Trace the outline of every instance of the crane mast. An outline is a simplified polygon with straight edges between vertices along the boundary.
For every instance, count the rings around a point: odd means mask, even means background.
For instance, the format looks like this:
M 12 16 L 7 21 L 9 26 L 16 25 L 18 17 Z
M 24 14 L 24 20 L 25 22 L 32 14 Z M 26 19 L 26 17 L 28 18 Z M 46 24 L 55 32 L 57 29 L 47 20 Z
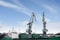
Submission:
M 47 36 L 46 33 L 48 30 L 46 28 L 46 23 L 45 19 L 44 15 L 45 16 L 43 11 L 43 20 L 42 18 L 43 24 L 43 37 L 46 37 Z

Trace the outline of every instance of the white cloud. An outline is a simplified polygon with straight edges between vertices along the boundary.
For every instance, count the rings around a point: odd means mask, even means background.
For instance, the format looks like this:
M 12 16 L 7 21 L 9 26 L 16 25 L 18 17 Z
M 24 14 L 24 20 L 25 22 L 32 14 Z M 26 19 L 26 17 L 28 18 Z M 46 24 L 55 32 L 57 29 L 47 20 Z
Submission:
M 57 11 L 55 7 L 54 5 L 54 7 L 50 5 L 44 4 L 43 7 L 48 10 L 52 13 L 56 13 Z
M 60 22 L 47 22 L 46 27 L 48 29 L 48 33 L 56 33 L 60 32 L 59 29 L 60 31 Z M 27 28 L 28 30 L 28 25 L 26 24 L 30 21 L 20 21 L 22 22 L 17 22 L 17 26 L 16 26 L 13 28 L 17 31 L 15 32 L 22 33 L 26 32 Z M 33 23 L 32 29 L 32 33 L 42 33 L 43 25 L 42 23 Z M 1 33 L 6 32 L 6 33 L 9 32 L 10 29 L 11 31 L 13 26 L 10 26 L 6 24 L 1 24 L 0 22 L 1 29 L 0 27 L 0 32 L 3 32 Z
M 47 23 L 48 34 L 49 33 L 56 33 L 60 32 L 59 29 L 60 31 L 60 22 L 51 22 Z
M 5 24 L 0 24 L 1 28 L 0 27 L 0 32 L 3 33 L 5 32 L 6 33 L 10 30 L 10 26 L 9 26 Z
M 46 0 L 31 0 L 32 2 L 36 4 L 40 7 L 41 7 L 41 10 L 42 8 L 44 12 L 46 9 L 46 12 L 49 12 L 55 14 L 59 11 L 56 9 L 60 8 L 54 3 L 49 3 L 52 1 L 56 2 L 53 0 L 52 0 L 49 2 L 46 1 L 48 0 L 44 1 Z
M 17 22 L 18 26 L 18 28 L 20 31 L 20 33 L 22 33 L 26 32 L 27 26 L 28 21 L 19 21 L 21 22 Z
M 48 29 L 48 33 L 56 33 L 60 32 L 59 29 L 60 31 L 60 22 L 47 22 L 46 27 Z M 33 23 L 32 29 L 32 33 L 42 33 L 43 25 L 42 23 Z M 29 27 L 27 25 L 28 21 L 24 21 L 20 23 L 20 31 L 22 32 L 26 32 L 26 29 Z
M 16 2 L 15 2 L 15 0 L 14 0 L 15 3 L 16 3 L 15 5 L 11 3 L 8 2 L 5 2 L 5 1 L 0 1 L 0 6 L 8 7 L 8 8 L 13 8 L 16 9 L 16 11 L 24 13 L 29 16 L 31 15 L 32 11 L 24 6 L 24 5 L 22 5 L 21 3 L 20 4 L 18 0 L 16 0 Z M 17 4 L 17 5 L 16 4 Z
M 12 0 L 14 3 L 20 7 L 18 10 L 20 12 L 22 12 L 28 15 L 29 17 L 33 11 L 26 7 L 18 0 Z
M 3 6 L 11 8 L 19 8 L 19 7 L 15 5 L 4 1 L 0 1 L 0 6 Z

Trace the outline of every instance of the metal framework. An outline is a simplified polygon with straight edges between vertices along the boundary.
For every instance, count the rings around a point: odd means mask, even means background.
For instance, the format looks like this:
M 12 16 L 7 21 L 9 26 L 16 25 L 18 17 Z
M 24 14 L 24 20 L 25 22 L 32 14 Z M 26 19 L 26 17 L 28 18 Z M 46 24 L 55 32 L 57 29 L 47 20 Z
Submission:
M 47 37 L 46 33 L 48 30 L 46 28 L 46 23 L 45 19 L 44 15 L 45 16 L 43 11 L 43 20 L 42 18 L 43 24 L 43 37 Z
M 29 22 L 27 25 L 29 26 L 28 30 L 27 30 L 29 38 L 33 37 L 32 36 L 31 34 L 32 30 L 31 30 L 33 22 L 35 22 L 33 21 L 37 19 L 36 18 L 34 12 L 33 12 Z

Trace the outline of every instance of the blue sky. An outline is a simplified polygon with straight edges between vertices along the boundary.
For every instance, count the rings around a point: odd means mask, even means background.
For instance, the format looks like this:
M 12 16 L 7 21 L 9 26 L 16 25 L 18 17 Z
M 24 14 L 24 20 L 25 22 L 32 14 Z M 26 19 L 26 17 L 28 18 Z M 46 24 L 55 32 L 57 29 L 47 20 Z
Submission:
M 34 12 L 36 16 L 37 21 L 33 23 L 32 32 L 35 33 L 42 33 L 43 26 L 42 23 L 42 15 L 43 11 L 44 11 L 47 24 L 46 23 L 47 30 L 48 28 L 48 33 L 56 33 L 60 32 L 59 29 L 60 31 L 60 0 L 0 0 L 0 32 L 9 32 L 7 31 L 12 30 L 13 26 L 14 28 L 17 32 L 26 32 L 27 27 L 28 29 L 27 23 L 28 23 L 30 18 L 32 14 L 32 12 Z

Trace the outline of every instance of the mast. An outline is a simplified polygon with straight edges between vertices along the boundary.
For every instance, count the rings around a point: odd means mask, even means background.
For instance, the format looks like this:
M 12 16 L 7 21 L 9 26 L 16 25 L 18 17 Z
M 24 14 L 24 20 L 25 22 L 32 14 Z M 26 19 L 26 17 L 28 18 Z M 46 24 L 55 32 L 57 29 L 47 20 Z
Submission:
M 32 15 L 28 24 L 27 25 L 29 26 L 27 31 L 28 33 L 29 38 L 31 38 L 32 37 L 31 32 L 32 34 L 32 30 L 31 30 L 34 20 L 36 20 L 36 18 L 34 12 L 32 12 Z
M 46 24 L 44 12 L 43 13 L 43 19 L 42 17 L 43 25 L 43 37 L 46 37 L 47 36 L 46 33 L 48 30 L 46 28 Z

